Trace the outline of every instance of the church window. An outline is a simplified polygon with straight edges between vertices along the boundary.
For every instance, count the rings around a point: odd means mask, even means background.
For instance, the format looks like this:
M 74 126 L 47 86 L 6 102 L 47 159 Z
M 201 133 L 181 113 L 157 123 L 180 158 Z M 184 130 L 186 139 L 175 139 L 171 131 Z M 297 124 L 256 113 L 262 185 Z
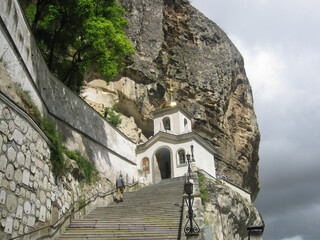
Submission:
M 185 164 L 186 162 L 185 151 L 184 150 L 180 150 L 178 153 L 179 160 L 179 164 Z
M 184 119 L 184 129 L 187 130 L 188 130 L 187 127 L 188 127 L 188 123 L 187 119 Z
M 170 118 L 169 117 L 165 117 L 164 119 L 163 117 L 163 122 L 164 128 L 166 131 L 171 130 Z
M 149 172 L 150 171 L 149 164 L 149 159 L 146 157 L 142 159 L 142 170 L 145 172 Z

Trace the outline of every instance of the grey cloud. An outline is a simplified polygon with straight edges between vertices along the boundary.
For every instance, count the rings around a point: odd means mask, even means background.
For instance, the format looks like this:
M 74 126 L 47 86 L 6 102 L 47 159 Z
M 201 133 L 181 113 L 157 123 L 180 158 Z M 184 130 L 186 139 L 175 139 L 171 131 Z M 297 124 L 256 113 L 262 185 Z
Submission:
M 255 204 L 258 209 L 262 214 L 266 223 L 264 239 L 276 240 L 300 236 L 304 240 L 315 240 L 320 238 L 320 193 L 319 189 L 320 177 L 319 171 L 320 167 L 320 85 L 319 76 L 320 50 L 320 2 L 315 0 L 302 1 L 298 0 L 230 0 L 226 1 L 210 0 L 193 0 L 192 4 L 220 26 L 229 36 L 235 36 L 240 39 L 246 49 L 257 47 L 278 52 L 284 65 L 281 71 L 279 88 L 270 88 L 276 91 L 271 99 L 265 99 L 253 88 L 255 108 L 261 133 L 260 156 L 260 174 L 261 190 Z M 254 86 L 255 76 L 250 76 L 249 80 Z

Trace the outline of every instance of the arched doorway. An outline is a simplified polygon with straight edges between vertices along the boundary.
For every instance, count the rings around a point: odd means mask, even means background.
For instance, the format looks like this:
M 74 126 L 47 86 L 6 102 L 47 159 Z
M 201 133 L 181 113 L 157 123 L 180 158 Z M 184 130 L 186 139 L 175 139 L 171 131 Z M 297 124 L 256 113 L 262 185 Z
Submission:
M 170 150 L 167 148 L 161 148 L 157 150 L 154 156 L 154 174 L 153 172 L 154 178 L 154 182 L 157 183 L 162 179 L 169 178 L 171 178 L 172 174 L 171 154 Z

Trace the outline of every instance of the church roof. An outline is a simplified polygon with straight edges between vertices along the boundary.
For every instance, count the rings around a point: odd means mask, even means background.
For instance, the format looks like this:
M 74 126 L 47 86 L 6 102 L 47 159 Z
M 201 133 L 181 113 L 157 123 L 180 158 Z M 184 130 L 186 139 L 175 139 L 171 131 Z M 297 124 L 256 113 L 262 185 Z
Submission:
M 190 132 L 183 134 L 177 135 L 161 131 L 149 139 L 145 143 L 137 145 L 136 149 L 136 153 L 140 153 L 143 152 L 160 140 L 167 141 L 165 140 L 170 141 L 171 144 L 173 140 L 174 141 L 178 143 L 180 142 L 184 142 L 193 140 L 195 141 L 203 147 L 209 152 L 212 154 L 215 154 L 215 149 L 214 151 L 213 145 L 204 139 L 198 134 L 194 132 Z
M 185 114 L 185 115 L 191 119 L 193 118 L 193 115 L 191 113 L 181 106 L 181 103 L 180 105 L 179 103 L 174 106 L 168 106 L 164 108 L 156 110 L 150 113 L 152 114 L 154 118 L 159 115 L 162 115 L 168 112 L 173 112 L 180 111 Z

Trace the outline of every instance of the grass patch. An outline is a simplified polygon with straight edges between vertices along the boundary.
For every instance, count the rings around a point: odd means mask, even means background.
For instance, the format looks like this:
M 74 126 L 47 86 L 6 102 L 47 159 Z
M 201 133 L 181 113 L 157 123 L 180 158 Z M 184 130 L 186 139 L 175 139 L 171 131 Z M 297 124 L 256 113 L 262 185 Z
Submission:
M 51 141 L 52 142 L 50 159 L 53 167 L 53 173 L 57 176 L 61 176 L 65 174 L 67 168 L 66 165 L 66 160 L 63 154 L 66 154 L 70 159 L 74 159 L 79 169 L 81 180 L 85 179 L 88 184 L 98 180 L 98 172 L 90 160 L 86 157 L 81 154 L 80 151 L 71 151 L 62 145 L 61 137 L 56 128 L 56 124 L 48 119 L 44 117 L 41 122 L 41 127 Z
M 121 115 L 116 113 L 119 113 L 119 109 L 115 104 L 112 108 L 106 107 L 104 108 L 103 117 L 110 123 L 114 126 L 117 127 L 121 124 L 122 120 L 120 116 Z
M 208 192 L 208 191 L 205 185 L 205 179 L 206 179 L 204 175 L 200 172 L 198 172 L 198 177 L 200 193 L 200 197 L 203 204 L 209 197 Z
M 39 125 L 41 125 L 41 116 L 40 112 L 37 107 L 32 98 L 31 95 L 30 91 L 26 90 L 22 90 L 21 85 L 16 83 L 15 84 L 15 89 L 18 96 L 20 97 L 24 107 L 29 114 L 35 122 Z
M 88 184 L 91 184 L 95 179 L 96 181 L 98 177 L 98 173 L 91 161 L 89 159 L 82 155 L 80 151 L 76 150 L 77 151 L 72 151 L 66 150 L 66 155 L 70 158 L 74 160 L 77 164 L 79 168 L 79 172 L 83 179 L 84 178 Z
M 57 130 L 56 131 L 56 126 L 53 122 L 46 118 L 43 118 L 41 122 L 41 127 L 51 141 L 52 142 L 50 158 L 53 168 L 53 173 L 57 176 L 61 176 L 63 173 L 66 165 L 65 160 L 63 153 L 64 149 L 62 145 L 61 137 Z

